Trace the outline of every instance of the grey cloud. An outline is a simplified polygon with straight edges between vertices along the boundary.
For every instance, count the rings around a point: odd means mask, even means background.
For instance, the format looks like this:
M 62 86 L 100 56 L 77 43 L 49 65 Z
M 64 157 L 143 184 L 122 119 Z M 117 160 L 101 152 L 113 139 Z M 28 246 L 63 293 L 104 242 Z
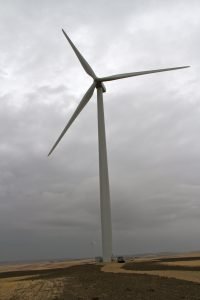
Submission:
M 68 132 L 66 136 L 53 154 L 47 159 L 47 154 L 91 82 L 80 65 L 61 32 L 63 26 L 99 76 L 154 68 L 187 64 L 191 64 L 192 68 L 185 70 L 106 83 L 107 92 L 104 96 L 113 222 L 114 252 L 121 253 L 197 249 L 199 245 L 198 221 L 199 211 L 199 100 L 199 1 L 128 1 L 124 2 L 104 1 L 100 2 L 87 0 L 82 8 L 82 1 L 48 1 L 19 1 L 0 1 L 1 26 L 0 31 L 1 80 L 0 103 L 0 216 L 1 260 L 91 256 L 91 241 L 96 240 L 96 254 L 100 252 L 100 228 L 98 170 L 98 151 L 96 109 L 96 100 L 95 95 Z

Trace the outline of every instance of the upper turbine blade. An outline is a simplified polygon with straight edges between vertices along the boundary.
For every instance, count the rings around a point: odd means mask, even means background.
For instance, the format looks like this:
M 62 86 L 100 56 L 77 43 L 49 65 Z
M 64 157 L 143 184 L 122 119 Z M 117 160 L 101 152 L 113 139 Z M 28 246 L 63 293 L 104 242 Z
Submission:
M 79 114 L 88 102 L 92 96 L 95 88 L 96 84 L 94 81 L 93 83 L 87 91 L 79 104 L 74 113 L 65 127 L 57 140 L 50 151 L 48 155 L 49 156 L 53 151 L 60 141 L 68 129 Z
M 180 69 L 187 68 L 191 66 L 181 66 L 183 67 L 178 67 L 170 68 L 160 69 L 144 71 L 129 73 L 119 74 L 105 77 L 99 78 L 97 79 L 102 82 L 103 81 L 109 81 L 121 79 L 135 76 L 143 75 L 153 73 L 169 71 Z
M 71 46 L 79 60 L 81 64 L 85 70 L 88 75 L 90 75 L 93 79 L 97 79 L 95 78 L 97 77 L 91 67 L 85 59 L 78 50 L 68 36 L 64 30 L 62 29 L 63 34 L 64 34 Z

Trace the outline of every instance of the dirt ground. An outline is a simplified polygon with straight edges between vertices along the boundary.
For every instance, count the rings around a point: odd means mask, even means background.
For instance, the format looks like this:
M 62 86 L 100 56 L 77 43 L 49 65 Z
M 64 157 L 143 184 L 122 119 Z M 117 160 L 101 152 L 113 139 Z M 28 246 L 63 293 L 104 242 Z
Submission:
M 164 277 L 175 278 L 195 282 L 200 284 L 200 257 L 190 256 L 192 257 L 186 256 L 181 256 L 177 257 L 173 257 L 163 258 L 152 259 L 136 260 L 130 263 L 125 264 L 123 267 L 124 270 L 137 274 L 141 274 L 156 275 Z
M 82 259 L 80 260 L 76 259 L 78 260 L 60 261 L 50 261 L 37 263 L 33 263 L 21 264 L 23 263 L 18 264 L 0 265 L 0 273 L 12 271 L 32 270 L 42 270 L 47 269 L 64 268 L 77 265 L 86 264 L 87 264 L 94 260 L 88 259 Z
M 145 259 L 135 260 L 126 264 L 115 264 L 97 265 L 87 262 L 70 266 L 70 264 L 57 268 L 55 266 L 46 268 L 34 269 L 32 265 L 32 270 L 25 269 L 8 271 L 0 272 L 0 299 L 3 300 L 65 300 L 109 300 L 131 299 L 138 300 L 178 300 L 182 299 L 195 300 L 200 300 L 200 283 L 172 278 L 168 278 L 162 275 L 160 276 L 149 274 L 140 274 L 137 272 L 190 272 L 192 275 L 195 271 L 200 277 L 200 266 L 194 266 L 194 261 L 200 260 L 200 258 L 179 257 L 179 258 Z M 186 266 L 178 264 L 185 262 Z M 192 265 L 188 266 L 190 260 Z M 169 268 L 180 268 L 172 270 Z M 171 262 L 173 266 L 167 264 Z M 188 267 L 193 269 L 187 270 Z

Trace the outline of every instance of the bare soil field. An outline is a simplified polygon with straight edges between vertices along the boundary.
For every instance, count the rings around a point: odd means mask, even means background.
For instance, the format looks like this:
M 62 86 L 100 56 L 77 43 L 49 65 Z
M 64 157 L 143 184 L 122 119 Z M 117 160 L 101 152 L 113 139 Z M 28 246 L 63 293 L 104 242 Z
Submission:
M 117 264 L 95 265 L 94 263 L 84 262 L 72 266 L 68 265 L 56 268 L 54 263 L 53 267 L 44 268 L 40 265 L 39 269 L 32 267 L 29 271 L 28 267 L 19 270 L 5 271 L 0 271 L 0 300 L 24 300 L 28 299 L 33 300 L 87 300 L 111 300 L 129 299 L 140 300 L 178 300 L 182 299 L 195 300 L 200 300 L 200 283 L 172 278 L 167 278 L 161 274 L 161 276 L 149 274 L 140 274 L 137 272 L 170 272 L 177 271 L 170 268 L 185 268 L 177 272 L 195 272 L 200 273 L 200 266 L 189 266 L 190 271 L 184 269 L 189 267 L 187 266 L 177 265 L 164 265 L 164 263 L 176 262 L 174 259 L 179 263 L 184 261 L 194 263 L 195 257 L 192 261 L 187 257 L 174 258 L 142 259 L 133 261 L 126 264 Z M 199 257 L 195 260 L 200 260 Z
M 181 255 L 183 256 L 169 257 L 153 259 L 139 259 L 132 262 L 128 263 L 123 266 L 124 270 L 132 271 L 134 273 L 141 274 L 156 275 L 164 277 L 168 277 L 172 278 L 173 277 L 178 279 L 192 281 L 200 284 L 200 256 L 185 256 Z
M 89 259 L 83 259 L 81 260 L 74 260 L 49 262 L 49 261 L 46 262 L 21 264 L 16 264 L 0 265 L 0 273 L 5 272 L 16 271 L 29 270 L 42 270 L 47 269 L 64 268 L 72 266 L 90 263 L 93 260 Z

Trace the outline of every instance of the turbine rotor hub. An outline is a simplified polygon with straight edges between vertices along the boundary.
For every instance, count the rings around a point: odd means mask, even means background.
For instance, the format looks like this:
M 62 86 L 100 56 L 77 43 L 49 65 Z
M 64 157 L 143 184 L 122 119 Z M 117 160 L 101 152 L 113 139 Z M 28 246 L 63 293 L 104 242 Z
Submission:
M 95 81 L 96 85 L 96 88 L 102 88 L 103 92 L 106 92 L 106 88 L 104 84 L 104 83 L 99 80 L 98 81 L 98 77 Z

